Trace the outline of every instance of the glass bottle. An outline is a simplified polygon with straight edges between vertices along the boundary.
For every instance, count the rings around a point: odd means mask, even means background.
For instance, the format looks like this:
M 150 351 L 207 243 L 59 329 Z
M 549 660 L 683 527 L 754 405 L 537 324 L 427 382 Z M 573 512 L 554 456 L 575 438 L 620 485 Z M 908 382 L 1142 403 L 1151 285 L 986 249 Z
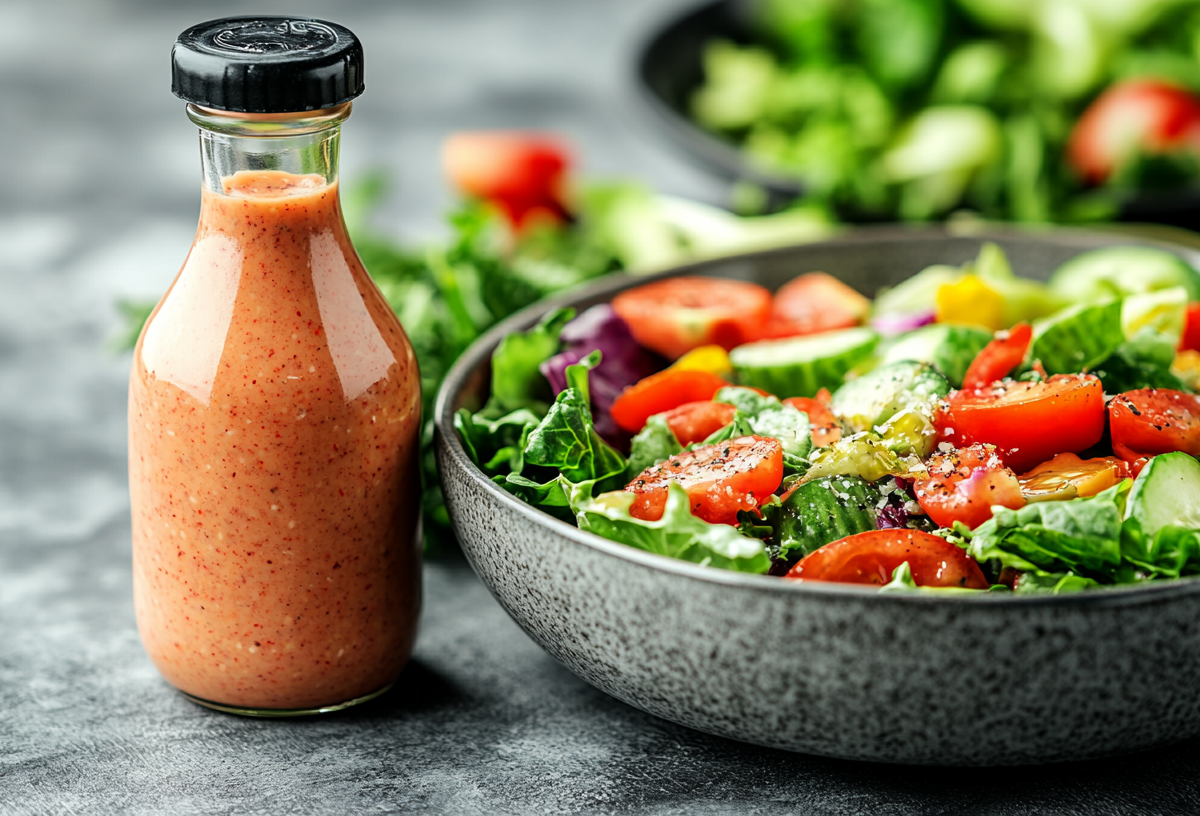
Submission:
M 135 607 L 143 646 L 166 679 L 198 703 L 242 714 L 284 716 L 336 710 L 371 698 L 390 688 L 412 651 L 420 605 L 418 442 L 421 404 L 417 365 L 408 338 L 351 246 L 340 209 L 337 176 L 340 127 L 362 87 L 362 49 L 349 30 L 325 22 L 290 18 L 238 18 L 202 24 L 182 34 L 173 53 L 174 87 L 200 131 L 202 167 L 201 213 L 196 238 L 179 274 L 144 327 L 135 350 L 129 397 L 129 437 Z

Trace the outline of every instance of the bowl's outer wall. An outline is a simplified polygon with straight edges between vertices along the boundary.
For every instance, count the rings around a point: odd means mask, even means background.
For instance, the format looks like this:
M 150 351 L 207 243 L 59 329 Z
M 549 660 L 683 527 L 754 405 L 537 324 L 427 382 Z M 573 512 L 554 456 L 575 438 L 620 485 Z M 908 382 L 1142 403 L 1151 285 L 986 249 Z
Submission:
M 989 765 L 1071 760 L 1131 751 L 1197 735 L 1200 723 L 1200 585 L 1187 581 L 1145 590 L 1037 600 L 992 597 L 966 600 L 874 594 L 853 588 L 795 586 L 757 576 L 735 576 L 643 554 L 583 533 L 525 505 L 490 483 L 469 461 L 453 433 L 452 414 L 459 405 L 478 405 L 487 385 L 487 360 L 502 333 L 535 322 L 537 310 L 521 314 L 481 340 L 451 372 L 438 403 L 438 454 L 446 500 L 464 551 L 491 592 L 531 637 L 583 678 L 611 695 L 652 713 L 708 732 L 768 746 L 838 757 L 919 764 Z M 823 268 L 867 292 L 902 279 L 931 263 L 959 263 L 978 252 L 980 238 L 876 230 L 838 241 L 696 265 L 685 272 L 749 278 L 774 288 L 799 273 Z M 1042 236 L 1003 234 L 997 236 L 1017 270 L 1039 278 L 1082 249 L 1128 240 L 1085 233 L 1056 232 Z M 615 284 L 607 283 L 572 301 L 583 305 L 610 299 Z

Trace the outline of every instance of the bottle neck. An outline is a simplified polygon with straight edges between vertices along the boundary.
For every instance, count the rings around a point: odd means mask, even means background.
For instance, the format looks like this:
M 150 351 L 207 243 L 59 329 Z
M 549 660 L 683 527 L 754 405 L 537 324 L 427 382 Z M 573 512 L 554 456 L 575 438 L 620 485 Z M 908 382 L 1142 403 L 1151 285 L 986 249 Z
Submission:
M 204 108 L 191 104 L 187 107 L 188 116 L 199 127 L 204 189 L 214 193 L 227 194 L 229 179 L 239 172 L 272 171 L 323 180 L 326 185 L 337 181 L 341 123 L 350 115 L 351 103 L 346 103 L 333 108 L 300 113 L 260 114 L 235 113 Z

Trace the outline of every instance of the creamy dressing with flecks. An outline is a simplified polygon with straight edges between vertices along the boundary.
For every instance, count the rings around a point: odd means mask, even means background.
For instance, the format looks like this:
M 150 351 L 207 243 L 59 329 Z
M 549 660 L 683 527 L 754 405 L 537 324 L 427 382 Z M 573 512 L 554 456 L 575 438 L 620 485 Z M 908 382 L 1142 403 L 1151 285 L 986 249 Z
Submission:
M 411 650 L 419 607 L 418 481 L 417 472 L 420 399 L 417 363 L 400 325 L 360 263 L 345 232 L 335 185 L 316 177 L 266 171 L 238 173 L 226 180 L 224 195 L 205 190 L 197 239 L 179 275 L 148 323 L 135 352 L 129 414 L 135 605 L 143 644 L 167 680 L 196 697 L 229 705 L 284 709 L 331 705 L 370 693 L 394 681 Z

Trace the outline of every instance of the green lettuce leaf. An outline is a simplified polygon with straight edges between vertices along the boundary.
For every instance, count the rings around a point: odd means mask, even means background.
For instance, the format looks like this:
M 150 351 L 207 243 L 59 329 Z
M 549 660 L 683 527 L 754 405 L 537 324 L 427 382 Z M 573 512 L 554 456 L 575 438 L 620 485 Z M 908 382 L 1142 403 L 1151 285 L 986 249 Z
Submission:
M 596 434 L 589 407 L 588 371 L 600 362 L 600 352 L 594 352 L 578 364 L 567 367 L 568 386 L 542 418 L 528 408 L 522 408 L 495 420 L 487 418 L 484 411 L 473 415 L 464 409 L 456 415 L 455 423 L 468 453 L 499 486 L 530 504 L 564 520 L 573 520 L 560 476 L 591 491 L 598 485 L 608 490 L 624 484 L 625 459 Z
M 574 483 L 593 481 L 619 480 L 627 466 L 624 457 L 609 445 L 595 432 L 589 406 L 588 371 L 599 363 L 601 356 L 600 351 L 595 351 L 579 363 L 568 367 L 566 373 L 568 388 L 562 391 L 542 421 L 529 432 L 523 451 L 525 463 L 559 471 L 565 478 Z
M 1040 360 L 1049 374 L 1075 373 L 1094 368 L 1112 355 L 1125 340 L 1121 320 L 1122 303 L 1118 299 L 1103 303 L 1074 305 L 1034 323 L 1034 335 L 1028 355 L 1030 360 Z
M 682 447 L 661 414 L 650 416 L 644 428 L 631 440 L 631 450 L 627 468 L 627 477 L 631 480 L 645 469 L 682 451 Z
M 1036 570 L 1026 572 L 1021 575 L 1014 588 L 1014 593 L 1019 595 L 1030 594 L 1063 594 L 1101 587 L 1101 583 L 1093 579 L 1072 573 L 1051 573 Z
M 762 541 L 739 534 L 737 528 L 727 524 L 710 524 L 691 514 L 687 491 L 675 482 L 668 486 L 668 496 L 662 518 L 657 521 L 646 521 L 634 518 L 628 513 L 635 495 L 623 491 L 604 493 L 592 499 L 590 488 L 574 485 L 564 485 L 579 527 L 608 539 L 646 551 L 707 566 L 741 572 L 762 574 L 770 568 L 771 560 Z
M 553 397 L 549 384 L 539 370 L 539 365 L 559 351 L 559 335 L 564 325 L 575 316 L 574 308 L 562 308 L 549 313 L 533 328 L 526 332 L 513 332 L 503 338 L 492 355 L 492 390 L 491 401 L 501 413 L 523 408 L 539 408 L 544 412 L 546 403 Z
M 1133 338 L 1122 343 L 1111 356 L 1098 365 L 1094 373 L 1101 379 L 1106 394 L 1114 394 L 1145 388 L 1160 388 L 1173 389 L 1191 393 L 1191 389 L 1170 370 L 1176 355 L 1176 344 L 1168 337 L 1148 327 L 1140 330 Z
M 490 419 L 481 413 L 472 414 L 468 409 L 460 409 L 454 416 L 455 427 L 469 456 L 488 476 L 509 472 L 520 472 L 523 468 L 523 452 L 529 432 L 539 424 L 541 418 L 528 408 L 522 408 L 495 419 Z
M 1121 543 L 1123 557 L 1132 564 L 1148 578 L 1177 578 L 1187 575 L 1200 574 L 1200 532 L 1172 525 L 1163 527 L 1151 535 L 1144 533 L 1138 520 L 1131 518 L 1125 522 Z
M 1125 503 L 1132 481 L 1127 480 L 1093 497 L 1062 501 L 1032 503 L 1016 511 L 995 507 L 993 517 L 973 531 L 956 524 L 956 532 L 969 541 L 967 552 L 980 562 L 995 560 L 1003 566 L 1025 571 L 1059 573 L 1084 571 L 1111 582 L 1125 582 L 1134 578 L 1127 569 L 1123 569 L 1121 537 Z

